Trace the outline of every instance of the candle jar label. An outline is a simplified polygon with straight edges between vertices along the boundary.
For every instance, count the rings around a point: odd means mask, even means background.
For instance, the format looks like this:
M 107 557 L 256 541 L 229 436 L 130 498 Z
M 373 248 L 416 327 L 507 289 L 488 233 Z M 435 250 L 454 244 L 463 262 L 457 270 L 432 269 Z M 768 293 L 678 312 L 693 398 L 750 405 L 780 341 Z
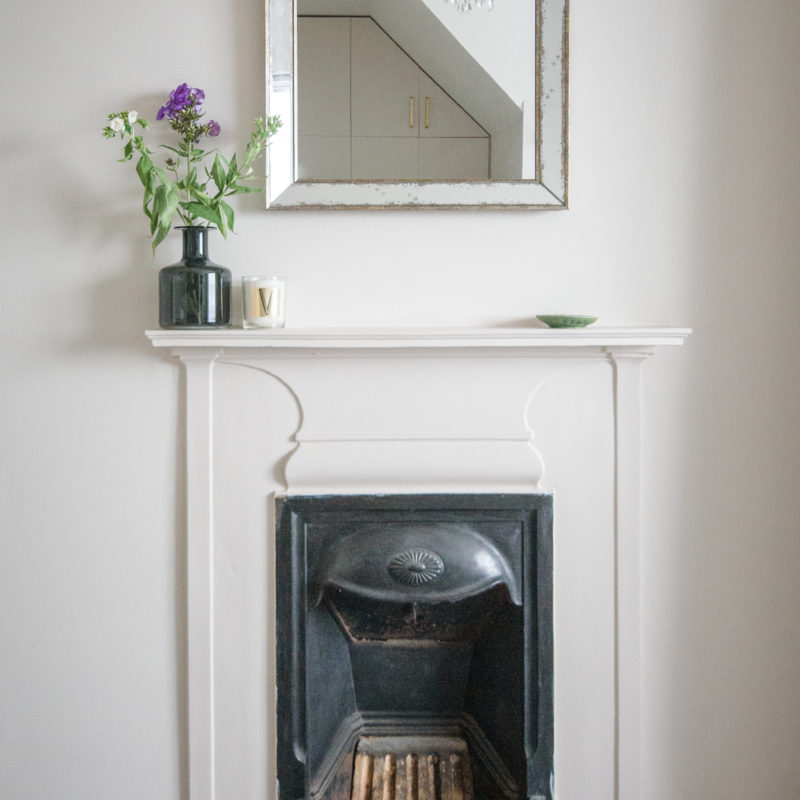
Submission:
M 254 317 L 279 317 L 282 304 L 281 300 L 282 288 L 274 286 L 272 287 L 254 287 L 253 292 L 252 305 Z

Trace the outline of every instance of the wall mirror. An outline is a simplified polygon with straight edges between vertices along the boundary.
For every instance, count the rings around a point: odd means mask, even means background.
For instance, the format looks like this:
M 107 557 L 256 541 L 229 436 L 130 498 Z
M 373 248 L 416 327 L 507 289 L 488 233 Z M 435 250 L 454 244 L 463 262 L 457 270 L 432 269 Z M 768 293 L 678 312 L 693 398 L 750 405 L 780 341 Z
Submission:
M 460 10 L 447 0 L 267 0 L 267 113 L 280 115 L 284 125 L 268 147 L 267 207 L 272 208 L 379 208 L 414 207 L 559 208 L 567 205 L 567 58 L 568 0 L 494 0 L 494 6 Z M 455 4 L 475 6 L 477 0 L 454 0 Z

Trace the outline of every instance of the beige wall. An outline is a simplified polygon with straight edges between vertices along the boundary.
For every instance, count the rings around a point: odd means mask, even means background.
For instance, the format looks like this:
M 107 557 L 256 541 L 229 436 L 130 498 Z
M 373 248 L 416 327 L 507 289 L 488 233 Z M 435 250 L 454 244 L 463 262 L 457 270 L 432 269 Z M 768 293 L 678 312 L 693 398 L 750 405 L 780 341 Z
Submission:
M 538 311 L 596 312 L 605 324 L 666 323 L 696 328 L 686 348 L 660 354 L 645 367 L 644 595 L 646 800 L 800 797 L 800 491 L 800 413 L 797 397 L 799 263 L 800 6 L 792 0 L 572 2 L 570 210 L 565 212 L 264 212 L 257 196 L 239 204 L 239 236 L 214 243 L 213 256 L 240 274 L 275 270 L 290 276 L 289 324 L 496 324 L 528 321 Z M 182 584 L 180 487 L 179 373 L 147 345 L 141 331 L 154 326 L 156 269 L 177 256 L 174 242 L 151 259 L 134 173 L 99 135 L 106 112 L 129 106 L 152 118 L 168 89 L 185 80 L 206 90 L 210 114 L 223 124 L 222 149 L 244 140 L 250 119 L 264 109 L 262 8 L 245 0 L 220 2 L 60 3 L 7 3 L 0 32 L 2 220 L 2 343 L 0 393 L 0 795 L 21 800 L 174 800 L 186 775 L 178 742 L 182 729 Z

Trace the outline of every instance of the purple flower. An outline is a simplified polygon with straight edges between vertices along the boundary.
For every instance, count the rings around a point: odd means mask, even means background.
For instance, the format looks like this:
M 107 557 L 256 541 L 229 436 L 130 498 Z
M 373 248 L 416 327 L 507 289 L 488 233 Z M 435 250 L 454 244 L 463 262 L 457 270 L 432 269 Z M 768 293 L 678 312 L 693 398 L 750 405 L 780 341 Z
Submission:
M 168 119 L 172 120 L 177 114 L 180 110 L 180 108 L 173 107 L 175 106 L 170 102 L 160 108 L 159 109 L 155 118 L 160 121 L 166 116 Z
M 166 116 L 170 121 L 186 107 L 194 107 L 199 113 L 202 109 L 202 104 L 205 98 L 205 94 L 203 90 L 190 87 L 185 82 L 169 93 L 169 99 L 167 103 L 159 109 L 156 116 L 157 120 L 161 120 Z
M 180 110 L 190 102 L 192 90 L 185 82 L 171 92 L 170 93 L 170 103 L 176 110 Z
M 220 124 L 212 119 L 208 124 L 208 135 L 212 137 L 218 136 L 220 132 Z

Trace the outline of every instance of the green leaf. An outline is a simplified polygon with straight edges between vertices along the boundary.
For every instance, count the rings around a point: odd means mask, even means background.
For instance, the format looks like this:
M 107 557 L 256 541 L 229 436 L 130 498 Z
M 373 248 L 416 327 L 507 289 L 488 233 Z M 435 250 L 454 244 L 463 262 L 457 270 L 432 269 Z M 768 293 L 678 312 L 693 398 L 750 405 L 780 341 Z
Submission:
M 146 154 L 142 154 L 136 166 L 136 171 L 143 185 L 147 187 L 149 183 L 154 165 L 151 159 Z
M 226 182 L 232 184 L 235 180 L 238 174 L 238 164 L 236 155 L 234 154 L 229 164 L 228 172 L 226 178 Z
M 225 219 L 228 227 L 232 232 L 234 229 L 234 209 L 227 203 L 221 200 L 219 204 L 220 209 L 225 216 Z
M 224 191 L 227 181 L 227 174 L 223 166 L 219 154 L 216 154 L 211 169 L 211 175 L 220 193 Z
M 184 179 L 178 182 L 179 189 L 183 190 L 192 191 L 193 187 L 197 187 L 197 170 L 193 166 L 187 173 Z
M 151 220 L 151 233 L 158 231 L 156 237 L 159 241 L 154 243 L 154 247 L 161 241 L 170 229 L 174 215 L 178 207 L 178 188 L 172 183 L 162 184 L 156 188 L 154 195 Z M 162 236 L 158 236 L 162 231 L 166 231 Z
M 225 225 L 223 220 L 217 209 L 212 206 L 208 206 L 200 202 L 190 202 L 181 202 L 180 206 L 190 213 L 196 216 L 216 224 L 224 236 L 224 231 Z
M 154 165 L 153 170 L 159 180 L 163 184 L 171 184 L 171 180 L 169 176 L 165 170 L 159 167 Z
M 150 231 L 151 235 L 154 235 L 158 226 L 158 222 L 161 211 L 165 204 L 166 190 L 164 186 L 159 186 L 154 193 L 153 198 L 150 219 Z
M 213 205 L 213 201 L 211 197 L 200 189 L 197 185 L 189 186 L 189 190 L 192 196 L 197 200 L 203 204 L 209 206 Z
M 151 169 L 148 174 L 148 179 L 146 187 L 146 191 L 152 196 L 157 188 L 159 181 L 159 177 L 155 169 Z
M 153 240 L 152 246 L 153 252 L 157 247 L 166 237 L 170 230 L 170 225 L 165 228 L 160 228 L 155 236 Z
M 142 208 L 145 215 L 152 221 L 152 213 L 150 207 L 151 202 L 154 196 L 154 190 L 148 185 L 146 184 L 143 195 Z

